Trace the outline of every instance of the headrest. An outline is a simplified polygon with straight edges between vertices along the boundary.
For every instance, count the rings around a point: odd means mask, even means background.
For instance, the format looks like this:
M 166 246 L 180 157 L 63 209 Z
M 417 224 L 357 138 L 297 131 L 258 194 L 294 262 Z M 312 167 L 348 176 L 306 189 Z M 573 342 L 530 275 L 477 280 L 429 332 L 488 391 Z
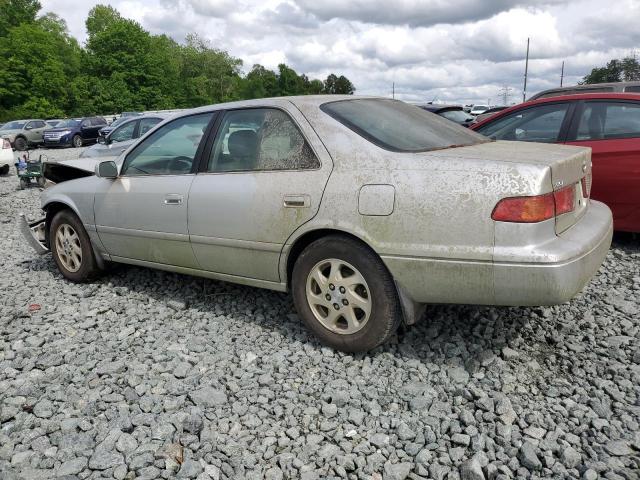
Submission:
M 258 143 L 258 137 L 255 131 L 246 129 L 248 130 L 239 130 L 231 133 L 228 139 L 228 149 L 231 156 L 238 157 L 244 157 L 253 156 L 256 154 Z

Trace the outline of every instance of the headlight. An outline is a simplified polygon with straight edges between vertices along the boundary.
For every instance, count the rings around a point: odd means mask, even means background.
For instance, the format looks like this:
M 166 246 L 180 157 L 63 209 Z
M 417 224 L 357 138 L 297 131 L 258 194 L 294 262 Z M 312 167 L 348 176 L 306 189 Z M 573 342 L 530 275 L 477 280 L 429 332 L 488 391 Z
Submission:
M 61 136 L 63 136 L 67 135 L 71 133 L 71 130 L 65 130 L 60 132 L 59 132 Z

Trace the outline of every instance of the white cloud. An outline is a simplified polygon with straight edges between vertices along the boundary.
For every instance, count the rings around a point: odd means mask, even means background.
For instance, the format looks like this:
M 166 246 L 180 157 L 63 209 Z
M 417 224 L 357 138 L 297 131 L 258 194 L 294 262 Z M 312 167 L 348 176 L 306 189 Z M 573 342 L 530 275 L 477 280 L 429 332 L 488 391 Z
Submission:
M 154 33 L 167 33 L 180 42 L 188 32 L 196 32 L 210 40 L 215 47 L 227 50 L 244 61 L 245 71 L 257 62 L 273 69 L 282 62 L 313 78 L 323 78 L 331 72 L 346 75 L 356 85 L 358 93 L 389 95 L 394 81 L 398 98 L 421 101 L 437 98 L 444 101 L 498 101 L 498 92 L 505 84 L 512 89 L 512 101 L 521 98 L 526 38 L 532 39 L 528 86 L 529 93 L 559 84 L 561 63 L 565 61 L 565 83 L 576 82 L 594 67 L 602 65 L 612 58 L 624 56 L 640 45 L 640 31 L 637 27 L 640 5 L 637 0 L 620 0 L 606 4 L 598 0 L 399 0 L 392 3 L 380 0 L 113 0 L 110 4 Z M 81 40 L 85 39 L 84 22 L 88 12 L 99 0 L 42 0 L 44 11 L 54 11 L 67 21 L 71 33 Z

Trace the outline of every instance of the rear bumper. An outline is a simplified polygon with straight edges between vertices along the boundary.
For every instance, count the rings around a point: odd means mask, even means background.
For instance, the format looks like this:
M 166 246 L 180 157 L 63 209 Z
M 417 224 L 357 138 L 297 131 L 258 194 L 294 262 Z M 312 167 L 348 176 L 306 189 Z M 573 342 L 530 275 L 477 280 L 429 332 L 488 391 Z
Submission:
M 381 256 L 397 282 L 412 300 L 419 303 L 452 303 L 521 306 L 536 305 L 552 305 L 566 302 L 579 293 L 599 269 L 609 249 L 613 232 L 613 225 L 611 213 L 607 206 L 599 202 L 592 201 L 589 209 L 579 222 L 558 236 L 549 236 L 550 240 L 535 246 L 509 248 L 509 261 L 479 261 L 387 256 Z
M 592 201 L 588 212 L 578 223 L 564 232 L 549 246 L 549 258 L 557 259 L 561 257 L 561 251 L 570 252 L 570 258 L 547 263 L 494 263 L 494 287 L 496 304 L 505 305 L 552 305 L 564 303 L 578 294 L 598 271 L 610 248 L 613 231 L 613 223 L 611 213 L 607 206 L 599 202 Z

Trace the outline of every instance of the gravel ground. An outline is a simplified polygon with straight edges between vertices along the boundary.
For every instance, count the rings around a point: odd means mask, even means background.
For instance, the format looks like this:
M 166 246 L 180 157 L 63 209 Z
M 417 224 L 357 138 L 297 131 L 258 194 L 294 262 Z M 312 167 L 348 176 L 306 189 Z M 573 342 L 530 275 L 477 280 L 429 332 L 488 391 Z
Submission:
M 16 213 L 23 210 L 33 217 L 39 216 L 38 188 L 18 192 L 16 176 L 0 178 L 0 295 L 0 479 L 80 478 L 315 479 L 412 479 L 605 478 L 613 480 L 640 477 L 640 240 L 618 235 L 603 268 L 583 294 L 568 304 L 551 308 L 489 308 L 469 306 L 431 306 L 425 321 L 368 355 L 350 356 L 321 347 L 300 323 L 288 295 L 133 267 L 118 267 L 93 284 L 75 285 L 62 279 L 49 255 L 38 258 L 22 240 L 16 228 Z M 45 152 L 52 158 L 77 155 L 78 149 Z M 42 306 L 30 312 L 30 304 Z

